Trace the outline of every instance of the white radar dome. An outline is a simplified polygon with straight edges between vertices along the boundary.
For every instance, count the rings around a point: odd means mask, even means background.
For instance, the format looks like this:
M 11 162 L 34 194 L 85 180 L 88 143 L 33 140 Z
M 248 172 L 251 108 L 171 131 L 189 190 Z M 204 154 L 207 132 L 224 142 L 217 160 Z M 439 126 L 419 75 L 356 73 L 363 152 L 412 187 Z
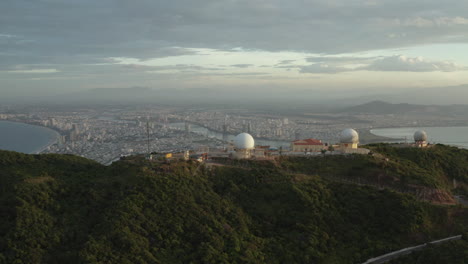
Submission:
M 247 133 L 242 133 L 238 135 L 237 135 L 234 140 L 234 144 L 237 149 L 253 149 L 255 145 L 253 137 L 249 134 Z
M 359 141 L 359 137 L 358 132 L 353 129 L 350 128 L 343 130 L 340 135 L 340 142 L 343 143 L 358 143 Z
M 427 141 L 427 137 L 428 139 L 426 132 L 422 130 L 419 130 L 414 133 L 414 140 L 417 141 Z

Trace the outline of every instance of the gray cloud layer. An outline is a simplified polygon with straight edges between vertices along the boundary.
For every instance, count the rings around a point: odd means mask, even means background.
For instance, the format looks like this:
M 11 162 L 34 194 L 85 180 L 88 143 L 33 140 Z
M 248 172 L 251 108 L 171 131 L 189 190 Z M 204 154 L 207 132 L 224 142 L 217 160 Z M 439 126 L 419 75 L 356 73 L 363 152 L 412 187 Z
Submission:
M 412 58 L 399 55 L 401 56 L 395 56 L 387 57 L 380 59 L 376 60 L 368 66 L 360 68 L 364 70 L 381 71 L 402 71 L 425 72 L 431 72 L 436 71 L 451 72 L 463 70 L 466 70 L 466 67 L 458 65 L 452 62 L 448 61 L 436 61 L 428 60 L 424 58 L 420 57 Z
M 103 57 L 124 57 L 148 58 L 184 54 L 189 51 L 168 47 L 204 47 L 222 49 L 241 47 L 249 49 L 305 51 L 319 53 L 335 53 L 399 47 L 426 43 L 463 42 L 468 41 L 468 2 L 456 0 L 416 0 L 412 1 L 394 0 L 373 1 L 369 0 L 338 0 L 334 1 L 322 0 L 303 1 L 299 0 L 282 1 L 278 0 L 198 0 L 161 1 L 139 0 L 132 1 L 122 0 L 82 0 L 78 1 L 66 0 L 3 0 L 0 4 L 0 47 L 2 60 L 18 63 L 44 62 L 53 63 L 68 61 L 100 62 Z
M 395 71 L 418 72 L 435 72 L 433 71 L 450 72 L 468 70 L 467 67 L 459 65 L 450 61 L 445 61 L 429 60 L 422 57 L 409 57 L 401 55 L 394 55 L 396 56 L 380 57 L 312 57 L 307 59 L 307 61 L 315 63 L 307 66 L 296 66 L 300 71 L 302 73 L 335 73 L 357 71 L 367 70 L 368 71 Z M 359 66 L 351 67 L 354 65 L 361 65 Z
M 227 66 L 202 67 L 190 64 L 195 62 L 186 59 L 183 65 L 151 66 L 116 64 L 120 61 L 109 59 L 115 57 L 137 58 L 141 61 L 154 58 L 196 54 L 193 48 L 205 48 L 234 51 L 243 50 L 292 51 L 324 55 L 308 59 L 309 66 L 299 66 L 301 58 L 293 57 L 296 61 L 286 58 L 277 65 L 263 66 L 298 70 L 304 73 L 335 73 L 359 70 L 382 71 L 410 71 L 419 72 L 442 71 L 448 72 L 465 69 L 450 62 L 414 58 L 392 57 L 380 57 L 364 58 L 328 56 L 334 54 L 442 43 L 468 43 L 468 1 L 452 0 L 288 0 L 177 0 L 173 1 L 153 0 L 2 0 L 0 4 L 0 72 L 2 97 L 9 88 L 12 95 L 21 87 L 33 90 L 39 87 L 52 87 L 57 90 L 72 88 L 82 89 L 88 86 L 131 85 L 167 85 L 164 81 L 177 85 L 186 78 L 205 74 L 221 76 L 235 75 L 274 79 L 279 77 L 263 72 L 249 72 L 255 68 L 245 63 L 257 64 L 251 61 L 222 62 Z M 236 73 L 229 72 L 228 67 L 236 67 Z M 198 82 L 204 86 L 207 78 Z M 258 64 L 269 64 L 260 60 Z M 38 80 L 51 80 L 42 83 Z
M 242 68 L 247 68 L 253 66 L 252 64 L 233 64 L 235 65 L 231 65 L 231 67 Z

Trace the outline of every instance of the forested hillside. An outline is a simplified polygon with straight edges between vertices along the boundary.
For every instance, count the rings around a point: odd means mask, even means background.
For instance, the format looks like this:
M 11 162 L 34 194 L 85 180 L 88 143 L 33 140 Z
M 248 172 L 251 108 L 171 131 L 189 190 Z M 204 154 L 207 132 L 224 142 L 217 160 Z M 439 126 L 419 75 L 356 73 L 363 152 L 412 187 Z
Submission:
M 390 159 L 390 163 L 395 167 L 394 172 L 399 175 L 405 175 L 404 181 L 408 183 L 423 184 L 431 185 L 439 188 L 454 189 L 453 182 L 455 181 L 457 186 L 454 192 L 468 195 L 468 150 L 454 147 L 437 144 L 429 148 L 408 148 L 394 147 L 388 144 L 373 144 L 368 147 L 377 153 L 384 155 Z M 411 171 L 407 176 L 403 171 Z
M 0 263 L 360 263 L 369 258 L 408 246 L 466 232 L 468 225 L 468 210 L 460 206 L 435 205 L 417 200 L 414 196 L 384 189 L 341 183 L 327 177 L 331 175 L 372 177 L 381 164 L 382 157 L 362 156 L 325 157 L 313 159 L 285 158 L 275 162 L 252 162 L 209 167 L 194 162 L 152 163 L 137 159 L 117 162 L 107 167 L 86 159 L 67 155 L 28 155 L 12 152 L 0 151 Z M 445 188 L 449 178 L 456 177 L 463 181 L 457 174 L 448 175 L 442 180 L 431 174 L 427 184 Z M 429 164 L 405 161 L 409 165 L 430 171 Z M 382 149 L 392 162 L 398 163 L 396 157 L 401 154 Z M 440 170 L 441 175 L 447 171 L 445 167 Z M 401 155 L 407 161 L 412 157 Z

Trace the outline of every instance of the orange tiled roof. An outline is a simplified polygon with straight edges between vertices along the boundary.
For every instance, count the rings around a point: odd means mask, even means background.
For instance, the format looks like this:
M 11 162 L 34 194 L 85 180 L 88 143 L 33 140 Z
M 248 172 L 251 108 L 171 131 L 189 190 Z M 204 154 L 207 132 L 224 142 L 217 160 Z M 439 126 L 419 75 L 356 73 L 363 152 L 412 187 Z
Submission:
M 322 145 L 324 144 L 320 141 L 322 140 L 312 139 L 305 139 L 301 140 L 297 140 L 293 141 L 293 144 L 296 145 Z

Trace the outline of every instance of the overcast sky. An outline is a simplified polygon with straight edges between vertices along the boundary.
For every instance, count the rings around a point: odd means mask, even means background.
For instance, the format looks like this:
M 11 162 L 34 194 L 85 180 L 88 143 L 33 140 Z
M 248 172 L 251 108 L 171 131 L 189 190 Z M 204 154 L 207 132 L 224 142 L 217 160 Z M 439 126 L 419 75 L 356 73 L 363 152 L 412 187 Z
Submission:
M 376 91 L 390 88 L 399 89 L 450 86 L 468 84 L 468 1 L 459 0 L 248 0 L 48 0 L 0 0 L 0 93 L 6 96 L 55 92 L 59 93 L 94 88 L 143 86 L 153 88 L 202 88 L 231 89 L 235 87 L 250 89 L 296 89 Z

